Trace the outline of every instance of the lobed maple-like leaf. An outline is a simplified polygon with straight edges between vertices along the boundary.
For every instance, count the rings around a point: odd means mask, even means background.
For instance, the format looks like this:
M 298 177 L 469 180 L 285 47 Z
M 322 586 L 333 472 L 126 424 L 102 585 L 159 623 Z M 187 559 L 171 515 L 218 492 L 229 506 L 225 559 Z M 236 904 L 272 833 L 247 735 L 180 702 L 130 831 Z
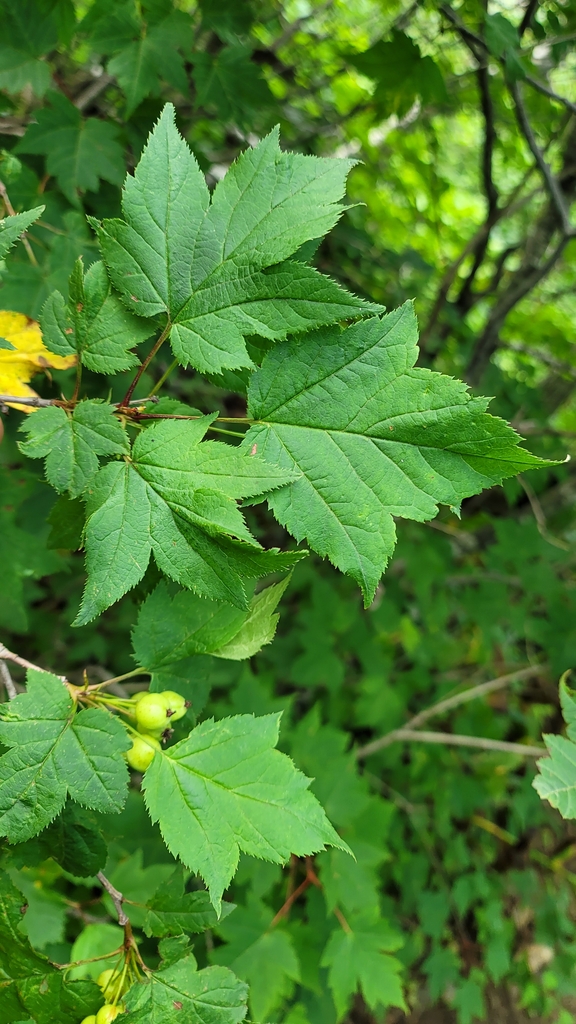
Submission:
M 153 821 L 158 822 L 167 848 L 192 871 L 201 875 L 207 885 L 213 905 L 219 912 L 222 894 L 236 871 L 240 851 L 277 863 L 285 863 L 292 852 L 300 856 L 317 852 L 329 845 L 347 849 L 309 789 L 310 780 L 298 771 L 287 756 L 274 749 L 278 739 L 280 715 L 273 714 L 256 718 L 251 715 L 240 715 L 217 722 L 206 721 L 192 731 L 187 738 L 155 756 L 143 782 L 146 803 Z
M 119 299 L 112 292 L 109 279 L 104 266 L 101 262 L 96 262 L 84 273 L 81 258 L 76 263 L 69 281 L 69 297 L 67 303 L 59 291 L 52 292 L 44 305 L 40 316 L 40 320 L 45 342 L 49 349 L 62 357 L 75 352 L 87 368 L 96 372 L 109 374 L 129 369 L 138 365 L 138 358 L 130 349 L 149 338 L 155 326 L 131 315 Z
M 395 545 L 394 516 L 424 521 L 435 517 L 440 502 L 458 510 L 462 499 L 524 470 L 549 464 L 518 447 L 519 437 L 504 421 L 486 413 L 488 399 L 471 397 L 465 384 L 430 370 L 413 367 L 417 356 L 417 324 L 411 302 L 384 317 L 365 320 L 346 329 L 320 329 L 301 343 L 291 340 L 272 349 L 252 378 L 249 393 L 249 414 L 258 421 L 249 431 L 243 444 L 271 463 L 299 474 L 293 482 L 269 495 L 268 502 L 277 519 L 299 540 L 306 538 L 311 547 L 357 581 L 368 606 Z
M 402 963 L 390 954 L 402 945 L 402 939 L 381 920 L 364 919 L 360 917 L 350 929 L 333 931 L 323 954 L 321 964 L 328 969 L 328 983 L 332 991 L 339 1020 L 344 1017 L 352 997 L 359 989 L 370 1009 L 382 1011 L 391 1006 L 406 1010 L 400 975 Z
M 274 1012 L 293 993 L 294 983 L 300 981 L 300 966 L 291 935 L 281 928 L 270 929 L 271 916 L 270 910 L 256 895 L 249 894 L 247 907 L 238 907 L 230 918 L 217 924 L 217 933 L 227 944 L 217 946 L 210 954 L 211 962 L 228 966 L 243 980 L 249 984 L 249 1002 L 252 1020 L 259 1021 L 274 1019 Z
M 382 308 L 358 298 L 303 263 L 287 261 L 305 241 L 321 236 L 334 225 L 344 207 L 339 203 L 351 162 L 281 153 L 276 130 L 255 148 L 242 154 L 210 196 L 200 168 L 174 126 L 174 108 L 167 104 L 133 175 L 126 179 L 122 201 L 124 220 L 105 220 L 99 228 L 100 245 L 112 282 L 130 309 L 145 317 L 167 314 L 173 353 L 183 365 L 191 364 L 204 373 L 218 373 L 223 369 L 252 365 L 244 338 L 256 334 L 274 340 L 327 323 L 353 318 Z
M 125 1024 L 237 1024 L 245 1018 L 247 986 L 237 979 L 231 971 L 223 967 L 209 967 L 199 971 L 194 956 L 189 954 L 147 976 L 146 981 L 132 986 L 124 1000 L 126 1005 Z
M 0 759 L 0 835 L 4 835 L 12 842 L 21 842 L 41 832 L 62 809 L 68 795 L 83 806 L 106 813 L 119 812 L 127 796 L 128 773 L 122 754 L 130 745 L 126 731 L 118 720 L 105 710 L 90 708 L 77 712 L 68 688 L 53 674 L 29 669 L 27 692 L 19 695 L 8 704 L 0 705 L 0 741 L 10 749 Z
M 118 140 L 118 128 L 113 124 L 97 118 L 84 119 L 76 106 L 61 93 L 51 91 L 48 95 L 50 105 L 35 112 L 36 123 L 30 125 L 24 137 L 17 145 L 16 152 L 46 155 L 46 171 L 55 177 L 66 198 L 75 205 L 79 203 L 78 192 L 86 190 L 97 191 L 100 180 L 105 180 L 115 185 L 121 185 L 125 168 L 122 148 Z
M 180 864 L 166 881 L 158 889 L 147 903 L 148 911 L 143 927 L 148 936 L 164 937 L 185 934 L 199 933 L 213 927 L 219 920 L 206 890 L 185 891 L 184 873 Z M 221 908 L 221 920 L 227 917 L 235 908 L 234 904 L 223 902 Z
M 20 451 L 32 458 L 45 458 L 45 469 L 47 481 L 59 492 L 68 491 L 73 499 L 82 493 L 99 469 L 98 456 L 122 455 L 129 453 L 129 444 L 126 432 L 120 423 L 113 415 L 113 407 L 98 399 L 79 402 L 71 415 L 58 406 L 43 408 L 23 423 L 21 429 L 28 434 L 27 440 L 19 443 Z
M 138 583 L 145 571 L 152 551 L 162 573 L 202 596 L 228 601 L 239 608 L 248 607 L 242 579 L 263 576 L 272 571 L 290 568 L 304 553 L 266 551 L 251 537 L 235 499 L 264 492 L 290 479 L 293 474 L 220 442 L 199 443 L 216 414 L 193 421 L 161 421 L 139 434 L 128 462 L 110 464 L 99 471 L 89 487 L 85 536 L 88 579 L 76 625 L 84 625 Z

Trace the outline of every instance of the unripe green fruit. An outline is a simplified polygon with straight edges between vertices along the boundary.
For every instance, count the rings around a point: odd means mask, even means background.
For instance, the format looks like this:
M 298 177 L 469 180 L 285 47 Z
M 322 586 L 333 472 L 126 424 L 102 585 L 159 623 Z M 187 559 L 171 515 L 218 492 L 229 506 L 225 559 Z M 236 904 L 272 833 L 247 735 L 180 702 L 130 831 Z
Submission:
M 139 723 L 137 721 L 137 729 L 139 733 L 153 737 L 159 741 L 162 737 L 163 733 L 165 729 L 170 727 L 168 725 L 164 728 L 150 730 L 145 728 Z
M 106 1004 L 100 1008 L 95 1018 L 95 1024 L 111 1024 L 111 1022 L 115 1020 L 118 1015 L 124 1012 L 124 1008 L 123 1004 L 114 1005 Z
M 82 1021 L 81 1024 L 96 1024 L 97 1019 L 95 1015 L 88 1015 L 90 1016 L 86 1016 Z
M 161 746 L 158 740 L 154 736 L 146 735 L 146 737 L 134 737 L 132 748 L 127 752 L 126 757 L 129 765 L 135 770 L 143 772 L 148 768 L 152 761 L 156 750 L 161 751 Z
M 187 703 L 184 697 L 176 692 L 167 690 L 169 691 L 162 691 L 159 695 L 164 701 L 169 712 L 169 716 L 172 721 L 177 721 L 185 715 L 187 710 Z
M 165 728 L 169 723 L 169 717 L 167 714 L 167 705 L 161 698 L 160 694 L 146 693 L 136 705 L 135 712 L 138 725 L 147 730 L 154 730 Z
M 122 974 L 113 969 L 106 969 L 97 977 L 97 983 L 101 989 L 106 998 L 109 999 L 116 997 L 119 993 L 122 982 Z

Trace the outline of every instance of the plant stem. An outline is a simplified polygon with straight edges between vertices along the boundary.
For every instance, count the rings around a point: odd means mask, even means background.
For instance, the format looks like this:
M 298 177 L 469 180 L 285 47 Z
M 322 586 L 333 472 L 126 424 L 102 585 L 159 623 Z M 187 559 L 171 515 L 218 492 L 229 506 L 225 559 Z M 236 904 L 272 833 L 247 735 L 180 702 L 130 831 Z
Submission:
M 45 672 L 49 671 L 21 657 L 7 649 L 1 642 L 0 645 L 0 659 L 8 660 L 13 662 L 24 668 L 41 672 Z M 61 681 L 66 682 L 66 676 L 57 676 Z
M 170 365 L 151 391 L 147 397 L 150 398 L 154 397 L 162 387 L 170 375 L 177 366 L 179 361 L 175 358 Z
M 215 432 L 224 435 L 231 436 L 242 439 L 245 437 L 245 434 L 212 426 L 208 427 L 208 431 Z
M 92 684 L 88 687 L 88 691 L 96 691 L 111 684 L 115 684 L 139 675 L 146 675 L 150 676 L 150 672 L 147 670 L 139 667 L 119 676 L 108 679 L 96 684 Z
M 5 660 L 0 659 L 0 674 L 9 700 L 14 699 L 17 695 L 17 691 Z
M 385 748 L 400 738 L 399 734 L 407 730 L 412 731 L 429 719 L 477 698 L 481 697 L 502 688 L 514 681 L 525 679 L 544 672 L 549 667 L 545 664 L 539 664 L 510 673 L 470 688 L 436 703 L 410 719 L 402 728 L 394 730 L 356 750 L 354 755 L 357 760 L 363 759 L 380 750 Z
M 75 404 L 78 400 L 80 390 L 82 375 L 82 364 L 81 359 L 79 354 L 77 359 L 76 370 L 76 375 L 75 386 L 73 395 L 72 399 L 72 403 Z
M 149 353 L 140 366 L 120 406 L 122 407 L 128 406 L 132 397 L 134 391 L 141 377 L 156 354 L 168 336 L 172 325 L 169 320 L 165 327 Z
M 123 909 L 122 905 L 124 897 L 122 893 L 116 889 L 101 871 L 98 871 L 97 877 L 104 889 L 107 891 L 111 898 L 117 914 L 119 924 L 124 927 L 130 923 L 128 917 Z

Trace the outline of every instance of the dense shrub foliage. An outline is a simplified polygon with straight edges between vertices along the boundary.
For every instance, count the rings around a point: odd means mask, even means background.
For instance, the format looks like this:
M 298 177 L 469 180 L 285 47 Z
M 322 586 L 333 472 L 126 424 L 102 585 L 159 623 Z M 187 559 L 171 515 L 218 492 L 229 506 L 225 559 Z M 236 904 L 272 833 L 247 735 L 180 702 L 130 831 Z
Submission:
M 437 1003 L 459 1023 L 523 1018 L 569 1024 L 576 994 L 573 840 L 569 819 L 576 816 L 576 706 L 569 679 L 576 652 L 573 544 L 574 326 L 575 100 L 573 74 L 576 9 L 571 2 L 518 5 L 275 2 L 0 0 L 0 484 L 1 632 L 0 777 L 0 1023 L 159 1022 L 334 1024 L 341 1020 L 400 1022 Z

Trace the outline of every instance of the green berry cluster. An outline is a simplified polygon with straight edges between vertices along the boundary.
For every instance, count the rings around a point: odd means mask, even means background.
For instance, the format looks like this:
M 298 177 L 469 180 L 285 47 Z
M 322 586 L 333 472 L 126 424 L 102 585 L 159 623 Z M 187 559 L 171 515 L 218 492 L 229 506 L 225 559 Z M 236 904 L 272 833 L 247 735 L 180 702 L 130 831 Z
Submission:
M 133 737 L 133 745 L 126 755 L 128 763 L 133 769 L 142 772 L 148 768 L 153 759 L 155 752 L 161 749 L 160 740 L 166 737 L 166 731 L 170 729 L 171 723 L 183 717 L 189 705 L 183 696 L 173 691 L 166 690 L 159 693 L 143 692 L 137 693 L 133 699 L 137 730 L 140 735 Z
M 102 972 L 97 979 L 97 984 L 101 989 L 106 1001 L 96 1014 L 87 1015 L 80 1024 L 110 1024 L 119 1015 L 125 1012 L 125 1007 L 123 1003 L 118 1001 L 126 985 L 126 977 L 125 972 L 121 972 L 114 969 L 107 969 Z

